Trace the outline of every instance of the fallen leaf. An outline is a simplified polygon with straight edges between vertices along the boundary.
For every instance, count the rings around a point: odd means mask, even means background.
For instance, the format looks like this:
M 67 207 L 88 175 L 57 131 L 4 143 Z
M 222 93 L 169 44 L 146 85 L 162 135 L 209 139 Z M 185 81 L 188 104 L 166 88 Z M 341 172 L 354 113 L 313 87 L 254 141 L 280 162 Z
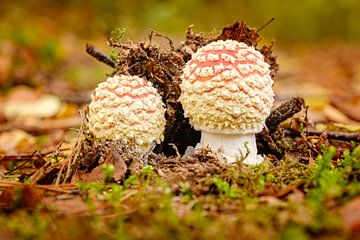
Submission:
M 10 211 L 14 209 L 15 207 L 15 200 L 16 192 L 14 188 L 6 188 L 1 191 L 0 192 L 0 209 L 3 211 Z
M 56 118 L 69 118 L 74 116 L 77 115 L 79 108 L 79 107 L 74 104 L 63 104 L 59 112 L 57 113 Z
M 27 87 L 19 86 L 12 91 L 8 97 L 3 107 L 3 112 L 5 116 L 9 119 L 20 117 L 46 118 L 54 116 L 60 111 L 62 104 L 59 98 L 55 96 L 47 94 L 41 94 L 39 91 L 28 88 Z
M 125 177 L 125 175 L 127 170 L 127 166 L 124 159 L 123 158 L 119 152 L 113 149 L 112 149 L 108 155 L 105 161 L 105 163 L 114 165 L 115 169 L 113 177 L 116 182 L 121 182 Z
M 263 196 L 259 197 L 260 202 L 263 203 L 267 204 L 268 206 L 277 207 L 286 206 L 286 203 L 279 199 L 279 198 L 272 196 L 266 195 L 268 196 Z
M 360 106 L 360 96 L 353 97 L 349 98 L 350 97 L 344 98 L 346 97 L 340 97 L 339 96 L 331 98 L 331 104 L 345 114 L 350 118 L 355 121 L 356 121 L 360 122 L 360 110 L 359 112 Z
M 326 107 L 322 109 L 322 111 L 325 116 L 329 121 L 341 123 L 352 123 L 353 121 L 347 117 L 347 116 L 337 109 L 330 105 L 327 105 Z
M 84 201 L 79 195 L 74 195 L 76 196 L 71 196 L 67 198 L 62 198 L 53 196 L 44 198 L 44 201 L 45 205 L 50 207 L 50 208 L 55 210 L 58 214 L 63 215 L 65 215 L 86 214 L 88 210 L 88 207 Z
M 21 207 L 35 210 L 35 208 L 41 204 L 42 204 L 42 195 L 37 189 L 30 185 L 24 185 L 23 189 L 22 189 L 20 197 L 18 200 L 18 206 Z
M 113 176 L 113 180 L 118 183 L 122 181 L 125 177 L 125 176 L 127 170 L 127 166 L 123 158 L 122 158 L 120 153 L 119 153 L 115 150 L 110 150 L 110 151 L 106 158 L 104 162 L 106 164 L 113 164 L 115 168 L 115 170 Z M 91 182 L 102 182 L 104 174 L 103 173 L 102 165 L 101 165 L 94 167 L 90 173 L 83 171 L 78 171 L 78 173 L 73 177 L 72 182 L 73 183 L 80 181 L 88 183 Z
M 22 130 L 15 129 L 1 134 L 0 135 L 0 152 L 7 153 L 7 154 L 15 152 L 21 152 L 25 150 L 30 148 L 35 142 L 34 138 L 30 135 Z
M 347 124 L 341 123 L 334 123 L 333 125 L 339 128 L 344 129 L 351 132 L 356 132 L 360 131 L 360 123 Z
M 292 193 L 290 193 L 287 197 L 288 201 L 296 204 L 301 204 L 303 203 L 305 199 L 305 195 L 304 192 L 299 190 L 300 189 L 295 188 Z
M 103 180 L 103 172 L 101 166 L 97 166 L 89 173 L 82 171 L 80 172 L 79 170 L 78 176 L 79 180 L 86 183 L 95 182 L 102 182 Z
M 355 233 L 355 232 L 359 233 L 360 231 L 360 197 L 356 197 L 345 205 L 342 209 L 341 212 L 345 229 L 349 232 Z
M 4 86 L 9 80 L 11 76 L 12 72 L 12 56 L 14 53 L 14 49 L 10 43 L 2 42 L 0 45 L 0 86 Z

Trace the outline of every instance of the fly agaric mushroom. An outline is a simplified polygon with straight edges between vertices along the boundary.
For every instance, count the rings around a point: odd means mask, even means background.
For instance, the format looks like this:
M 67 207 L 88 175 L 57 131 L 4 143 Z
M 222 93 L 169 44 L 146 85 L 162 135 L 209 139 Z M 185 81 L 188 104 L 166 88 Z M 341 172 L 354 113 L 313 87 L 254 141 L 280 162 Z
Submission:
M 249 165 L 254 165 L 262 162 L 263 158 L 257 153 L 255 134 L 262 130 L 274 100 L 274 94 L 272 89 L 273 81 L 270 75 L 270 66 L 264 60 L 264 56 L 253 47 L 233 40 L 220 40 L 209 44 L 199 49 L 186 64 L 183 70 L 181 88 L 182 92 L 180 98 L 186 116 L 195 129 L 201 131 L 201 138 L 200 145 L 208 144 L 211 149 L 216 150 L 230 163 L 240 160 Z
M 148 148 L 154 140 L 158 143 L 163 139 L 163 133 L 166 121 L 164 116 L 165 110 L 163 103 L 159 94 L 152 84 L 136 76 L 116 75 L 112 77 L 109 77 L 106 81 L 99 84 L 92 96 L 92 100 L 89 106 L 89 112 L 88 116 L 89 128 L 97 138 L 117 140 L 120 139 L 131 146 L 137 146 L 144 150 Z

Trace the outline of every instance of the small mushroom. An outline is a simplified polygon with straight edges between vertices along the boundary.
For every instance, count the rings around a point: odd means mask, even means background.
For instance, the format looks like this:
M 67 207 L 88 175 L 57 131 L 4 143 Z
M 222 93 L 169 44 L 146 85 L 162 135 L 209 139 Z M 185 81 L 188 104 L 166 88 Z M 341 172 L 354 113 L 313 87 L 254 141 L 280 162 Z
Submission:
M 89 128 L 97 138 L 117 140 L 120 139 L 131 146 L 137 146 L 144 150 L 148 149 L 152 142 L 155 141 L 159 144 L 162 139 L 166 121 L 164 116 L 165 110 L 163 103 L 159 94 L 152 84 L 136 76 L 116 75 L 112 77 L 109 77 L 106 81 L 99 84 L 92 96 L 92 100 L 89 106 L 88 123 Z
M 186 64 L 183 70 L 181 88 L 182 92 L 180 98 L 186 116 L 195 129 L 201 131 L 201 140 L 197 147 L 208 144 L 210 148 L 217 151 L 227 162 L 231 163 L 241 160 L 246 164 L 251 165 L 261 163 L 263 159 L 257 152 L 255 134 L 261 131 L 273 105 L 274 95 L 272 87 L 273 83 L 270 74 L 270 66 L 264 60 L 264 56 L 253 47 L 233 40 L 220 40 L 209 44 L 199 49 Z

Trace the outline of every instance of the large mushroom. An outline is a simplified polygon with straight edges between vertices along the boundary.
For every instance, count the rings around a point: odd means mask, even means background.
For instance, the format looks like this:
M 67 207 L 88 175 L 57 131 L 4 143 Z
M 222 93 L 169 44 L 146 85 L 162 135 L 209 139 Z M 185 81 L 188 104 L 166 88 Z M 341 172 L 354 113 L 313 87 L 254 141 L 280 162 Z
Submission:
M 93 132 L 96 137 L 102 139 L 109 139 L 116 140 L 121 139 L 131 146 L 146 150 L 154 140 L 158 143 L 162 140 L 166 121 L 164 116 L 165 110 L 163 103 L 159 94 L 152 84 L 136 76 L 117 75 L 107 78 L 107 80 L 99 84 L 92 96 L 92 100 L 89 106 L 88 123 L 89 129 Z
M 220 40 L 209 44 L 199 49 L 186 64 L 183 70 L 181 88 L 182 92 L 180 98 L 186 116 L 195 129 L 201 131 L 201 137 L 200 146 L 208 144 L 210 148 L 216 151 L 230 163 L 242 160 L 244 164 L 253 165 L 263 162 L 263 158 L 257 154 L 255 135 L 263 129 L 266 119 L 269 114 L 274 101 L 273 84 L 270 74 L 270 66 L 264 60 L 264 56 L 253 47 L 233 40 Z

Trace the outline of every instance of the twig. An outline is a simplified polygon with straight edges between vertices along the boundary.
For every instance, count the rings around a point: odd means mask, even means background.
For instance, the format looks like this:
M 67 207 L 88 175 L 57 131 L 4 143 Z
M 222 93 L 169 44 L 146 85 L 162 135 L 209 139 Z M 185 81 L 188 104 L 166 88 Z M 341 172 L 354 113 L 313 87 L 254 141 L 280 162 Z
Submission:
M 148 165 L 148 159 L 150 154 L 154 149 L 156 145 L 156 141 L 155 140 L 153 141 L 152 142 L 147 150 L 142 157 L 142 158 L 144 165 L 144 166 Z
M 270 116 L 267 118 L 265 123 L 267 128 L 269 129 L 269 133 L 271 134 L 272 133 L 276 130 L 280 123 L 291 117 L 295 114 L 299 112 L 302 108 L 304 104 L 304 99 L 300 97 L 295 97 L 297 98 L 292 98 L 271 112 Z
M 47 191 L 55 192 L 63 194 L 71 194 L 77 192 L 73 190 L 79 190 L 74 186 L 76 185 L 67 185 L 67 184 L 62 187 L 62 185 L 39 185 L 24 183 L 8 181 L 0 180 L 0 188 L 6 188 L 19 187 L 23 187 L 27 185 L 29 185 L 35 188 Z
M 32 159 L 37 152 L 38 151 L 34 151 L 29 159 L 25 161 L 25 162 L 18 166 L 13 169 L 12 169 L 5 173 L 6 174 L 12 173 L 13 172 L 19 169 L 25 165 L 32 160 Z
M 0 162 L 15 161 L 27 161 L 31 160 L 34 156 L 34 153 L 30 154 L 24 154 L 6 155 L 0 156 Z M 64 151 L 69 150 L 69 148 L 65 148 L 61 149 L 57 148 L 54 150 L 52 150 L 44 152 L 37 152 L 36 155 L 39 156 L 44 157 L 55 152 L 56 151 Z
M 47 162 L 33 174 L 31 175 L 29 179 L 32 184 L 36 183 L 42 179 L 46 176 L 46 171 L 45 169 L 51 166 L 51 161 L 49 161 Z
M 267 26 L 275 20 L 275 17 L 272 17 L 270 20 L 261 27 L 258 29 L 257 28 L 257 33 L 258 33 Z
M 47 174 L 53 170 L 56 169 L 57 165 L 53 166 L 51 161 L 47 161 L 45 164 L 38 169 L 37 170 L 35 173 L 30 176 L 30 182 L 32 183 L 36 183 L 45 177 L 46 177 Z M 61 143 L 58 147 L 58 148 L 51 152 L 51 153 L 55 154 L 60 151 L 60 148 L 62 144 Z M 50 171 L 49 169 L 50 167 Z
M 150 29 L 149 32 L 149 36 L 150 44 L 153 36 L 162 37 L 168 40 L 170 48 L 174 51 L 175 49 L 173 41 L 168 37 L 160 33 L 155 31 L 156 30 Z
M 181 154 L 180 154 L 176 145 L 172 143 L 168 143 L 168 146 L 169 144 L 172 148 L 173 146 L 174 151 L 175 149 L 176 155 L 179 159 L 181 156 Z
M 114 48 L 117 47 L 115 48 L 125 49 L 129 50 L 133 48 L 132 47 L 130 44 L 130 46 L 127 44 L 116 42 L 115 42 L 108 40 L 108 44 L 109 46 Z
M 304 134 L 300 133 L 300 136 L 308 147 L 310 149 L 318 155 L 322 154 L 316 149 L 316 148 L 312 142 L 310 141 L 309 140 Z
M 354 133 L 344 132 L 337 132 L 329 131 L 331 132 L 312 130 L 310 130 L 305 132 L 308 136 L 318 136 L 323 135 L 330 139 L 341 140 L 345 141 L 349 141 L 360 142 L 360 133 L 358 132 Z M 301 134 L 300 132 L 294 129 L 284 129 L 284 133 L 289 136 L 300 136 Z
M 317 136 L 324 135 L 331 139 L 342 140 L 347 141 L 351 141 L 360 142 L 360 134 L 359 132 L 355 133 L 343 132 L 333 132 L 335 131 L 326 132 L 311 130 L 312 131 L 307 131 L 307 135 L 312 136 Z
M 98 50 L 94 45 L 87 43 L 86 46 L 86 52 L 93 57 L 99 61 L 104 63 L 109 66 L 113 68 L 115 68 L 116 64 L 117 63 L 110 58 L 110 57 L 103 53 Z
M 83 137 L 84 132 L 85 120 L 85 115 L 83 111 L 80 111 L 82 122 L 79 133 L 78 138 L 78 140 L 74 147 L 74 148 L 71 154 L 67 159 L 67 163 L 68 163 L 66 174 L 64 180 L 63 178 L 63 183 L 65 183 L 70 176 L 71 174 L 71 167 L 73 164 L 77 159 L 80 153 L 80 144 Z M 60 180 L 61 175 L 60 172 L 56 181 L 56 184 L 58 184 Z M 64 165 L 66 163 L 65 161 Z M 63 169 L 63 166 L 62 167 Z

